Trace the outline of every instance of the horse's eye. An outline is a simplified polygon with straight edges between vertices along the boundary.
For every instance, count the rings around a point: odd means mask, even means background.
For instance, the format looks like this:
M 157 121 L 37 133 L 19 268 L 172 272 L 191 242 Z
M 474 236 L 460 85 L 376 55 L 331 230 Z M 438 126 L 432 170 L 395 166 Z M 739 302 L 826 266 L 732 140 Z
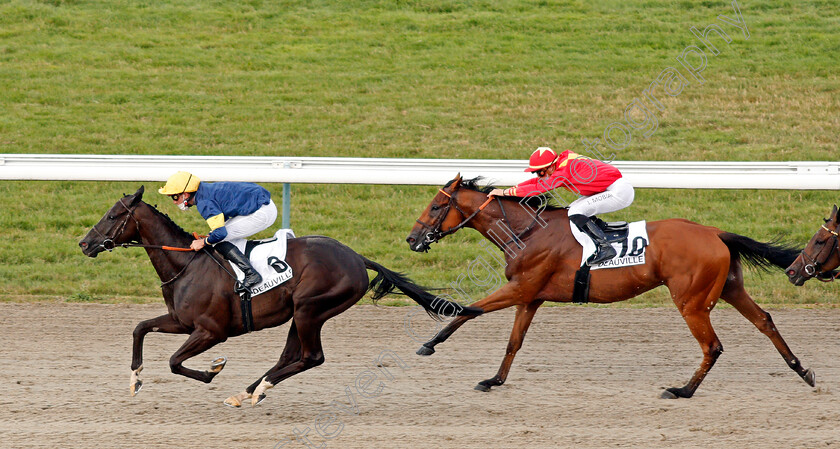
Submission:
M 113 221 L 116 218 L 112 215 L 108 215 L 108 219 Z
M 432 211 L 436 211 L 440 209 L 440 206 L 436 205 L 433 205 L 431 208 Z

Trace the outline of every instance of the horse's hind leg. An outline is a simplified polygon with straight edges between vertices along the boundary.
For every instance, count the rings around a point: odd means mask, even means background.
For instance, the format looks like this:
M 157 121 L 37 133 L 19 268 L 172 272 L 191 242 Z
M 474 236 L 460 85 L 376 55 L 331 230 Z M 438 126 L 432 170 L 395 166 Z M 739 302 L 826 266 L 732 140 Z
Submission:
M 458 316 L 452 320 L 449 324 L 442 329 L 430 340 L 422 345 L 416 352 L 417 355 L 428 356 L 434 354 L 436 345 L 445 341 L 460 327 L 469 320 L 475 318 L 475 316 Z
M 481 309 L 486 313 L 502 309 L 521 303 L 524 296 L 516 283 L 508 283 L 485 298 L 470 305 L 470 307 L 476 307 Z M 424 343 L 416 353 L 419 355 L 427 356 L 434 353 L 436 345 L 445 341 L 462 325 L 477 316 L 459 316 L 454 319 L 428 342 Z
M 666 399 L 687 398 L 692 397 L 698 387 L 715 363 L 720 354 L 723 352 L 723 348 L 712 327 L 709 315 L 710 310 L 694 310 L 690 311 L 680 310 L 692 334 L 696 339 L 700 345 L 703 352 L 703 360 L 700 366 L 686 385 L 679 388 L 668 388 L 662 393 L 661 397 Z
M 736 281 L 741 278 L 736 278 L 730 286 L 728 282 L 723 292 L 721 298 L 730 304 L 758 328 L 758 330 L 768 337 L 789 366 L 793 370 L 807 383 L 813 387 L 815 383 L 815 375 L 813 370 L 804 368 L 798 359 L 792 352 L 775 326 L 769 313 L 760 308 L 744 289 L 741 283 Z
M 261 377 L 255 382 L 249 386 L 240 394 L 227 398 L 223 404 L 233 407 L 240 407 L 243 401 L 247 399 L 251 399 L 253 393 L 265 377 L 291 363 L 300 360 L 301 354 L 301 347 L 295 322 L 293 319 L 290 329 L 285 347 L 278 362 Z M 256 401 L 257 405 L 266 396 L 263 394 Z
M 299 347 L 298 351 L 284 350 L 283 356 L 278 364 L 270 370 L 254 385 L 249 386 L 248 389 L 253 389 L 251 393 L 252 405 L 258 404 L 262 399 L 266 390 L 273 387 L 283 380 L 294 375 L 323 364 L 325 360 L 322 348 L 320 332 L 324 322 L 319 320 L 312 322 L 295 318 Z M 291 329 L 289 339 L 292 340 Z M 282 365 L 284 361 L 289 363 Z
M 488 392 L 493 386 L 503 385 L 508 375 L 513 361 L 516 354 L 521 347 L 526 333 L 538 308 L 544 303 L 540 300 L 536 300 L 526 305 L 518 305 L 517 307 L 514 325 L 510 337 L 505 356 L 497 374 L 493 378 L 482 381 L 475 387 L 476 390 Z

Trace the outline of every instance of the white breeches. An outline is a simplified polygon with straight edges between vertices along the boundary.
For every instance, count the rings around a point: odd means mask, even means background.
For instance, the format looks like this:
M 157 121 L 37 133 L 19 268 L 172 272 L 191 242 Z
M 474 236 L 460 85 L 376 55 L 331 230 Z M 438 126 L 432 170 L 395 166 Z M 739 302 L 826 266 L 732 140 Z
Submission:
M 589 196 L 584 196 L 574 201 L 569 205 L 568 212 L 569 216 L 577 214 L 581 214 L 590 217 L 597 214 L 613 212 L 624 208 L 630 205 L 634 199 L 634 188 L 623 178 L 619 178 L 603 192 Z
M 269 204 L 265 205 L 250 215 L 233 217 L 224 224 L 228 233 L 223 241 L 227 241 L 236 244 L 238 240 L 242 240 L 266 229 L 274 223 L 277 217 L 277 209 L 274 202 L 270 200 Z

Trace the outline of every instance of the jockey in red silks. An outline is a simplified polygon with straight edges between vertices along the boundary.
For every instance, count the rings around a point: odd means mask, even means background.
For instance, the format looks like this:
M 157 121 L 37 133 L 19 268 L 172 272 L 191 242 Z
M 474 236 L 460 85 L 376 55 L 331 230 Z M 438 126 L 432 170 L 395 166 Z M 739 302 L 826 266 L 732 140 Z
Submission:
M 612 165 L 567 150 L 558 155 L 548 147 L 539 147 L 530 157 L 529 166 L 525 171 L 534 173 L 538 176 L 507 189 L 493 189 L 487 196 L 496 196 L 500 195 L 526 197 L 539 195 L 560 187 L 582 195 L 568 206 L 569 220 L 596 243 L 596 253 L 586 262 L 590 265 L 595 265 L 616 256 L 616 251 L 608 242 L 603 230 L 589 218 L 597 214 L 617 211 L 630 205 L 634 198 L 634 189 L 622 176 L 619 170 Z

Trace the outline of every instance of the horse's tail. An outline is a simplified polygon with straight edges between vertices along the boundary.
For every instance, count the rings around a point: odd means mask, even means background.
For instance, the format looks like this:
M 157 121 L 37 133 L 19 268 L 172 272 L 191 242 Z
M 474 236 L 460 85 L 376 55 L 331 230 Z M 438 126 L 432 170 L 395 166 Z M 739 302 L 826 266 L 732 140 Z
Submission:
M 792 264 L 801 251 L 801 248 L 797 248 L 789 244 L 778 241 L 779 240 L 764 243 L 756 241 L 747 237 L 732 233 L 726 232 L 719 234 L 719 238 L 725 243 L 734 257 L 739 257 L 748 264 L 768 272 L 774 266 L 784 269 Z
M 414 283 L 403 274 L 392 271 L 377 263 L 363 257 L 366 268 L 377 272 L 377 276 L 369 283 L 368 291 L 373 290 L 372 299 L 375 301 L 398 289 L 420 305 L 435 319 L 441 316 L 475 316 L 484 313 L 480 308 L 468 307 L 446 300 L 429 292 L 424 288 Z

